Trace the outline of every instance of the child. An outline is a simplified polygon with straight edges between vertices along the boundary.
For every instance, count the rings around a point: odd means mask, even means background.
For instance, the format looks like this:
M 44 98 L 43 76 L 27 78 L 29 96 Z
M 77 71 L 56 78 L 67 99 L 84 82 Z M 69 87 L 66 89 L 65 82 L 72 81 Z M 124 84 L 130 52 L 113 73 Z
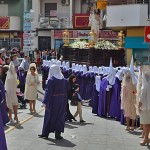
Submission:
M 79 113 L 80 122 L 82 123 L 86 122 L 83 120 L 82 113 L 82 102 L 83 102 L 82 98 L 78 92 L 79 92 L 79 86 L 80 85 L 76 84 L 75 83 L 74 88 L 75 93 L 73 93 L 73 101 L 75 101 L 77 105 L 77 110 L 75 114 L 74 113 L 74 117 L 77 117 Z

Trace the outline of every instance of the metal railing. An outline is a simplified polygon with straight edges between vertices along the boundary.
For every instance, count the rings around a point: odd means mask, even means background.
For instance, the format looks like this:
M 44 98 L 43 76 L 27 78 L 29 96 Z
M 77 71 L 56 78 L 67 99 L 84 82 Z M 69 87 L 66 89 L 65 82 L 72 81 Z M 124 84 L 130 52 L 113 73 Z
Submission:
M 71 27 L 70 26 L 70 22 L 69 15 L 67 14 L 57 14 L 57 16 L 51 16 L 48 14 L 41 15 L 40 13 L 39 18 L 39 28 L 59 28 L 63 29 Z

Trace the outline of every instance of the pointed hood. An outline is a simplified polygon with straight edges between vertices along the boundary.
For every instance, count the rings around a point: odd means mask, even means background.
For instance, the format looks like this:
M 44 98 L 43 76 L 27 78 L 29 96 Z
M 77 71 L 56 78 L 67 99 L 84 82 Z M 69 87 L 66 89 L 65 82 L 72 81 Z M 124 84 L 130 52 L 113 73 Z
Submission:
M 132 80 L 133 84 L 137 84 L 137 77 L 134 72 L 134 65 L 133 54 L 132 56 L 130 66 L 130 70 L 129 68 L 132 78 Z
M 114 71 L 112 62 L 112 58 L 110 58 L 110 62 L 109 69 L 109 73 L 112 73 Z
M 114 68 L 113 67 L 112 62 L 112 58 L 110 58 L 109 72 L 107 77 L 106 78 L 109 82 L 110 86 L 111 85 L 115 84 L 115 78 L 116 72 Z
M 132 56 L 130 64 L 130 73 L 133 74 L 134 74 L 134 66 L 133 55 Z

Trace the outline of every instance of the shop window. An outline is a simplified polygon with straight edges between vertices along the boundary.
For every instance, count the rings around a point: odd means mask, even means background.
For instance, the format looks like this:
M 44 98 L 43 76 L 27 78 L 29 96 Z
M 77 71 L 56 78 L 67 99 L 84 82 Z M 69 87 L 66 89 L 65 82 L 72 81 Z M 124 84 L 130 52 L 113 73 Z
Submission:
M 17 38 L 11 39 L 6 38 L 5 40 L 0 38 L 0 48 L 5 47 L 7 49 L 13 49 L 11 48 L 16 47 L 20 48 L 21 46 L 21 38 Z

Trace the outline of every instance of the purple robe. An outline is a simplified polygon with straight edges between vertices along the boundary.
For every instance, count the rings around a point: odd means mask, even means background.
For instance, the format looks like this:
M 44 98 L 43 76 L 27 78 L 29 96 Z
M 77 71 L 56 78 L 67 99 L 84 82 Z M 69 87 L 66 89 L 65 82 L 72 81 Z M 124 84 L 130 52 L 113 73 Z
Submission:
M 124 115 L 123 110 L 121 110 L 121 115 L 120 122 L 123 126 L 124 125 L 126 121 Z M 122 81 L 120 81 L 117 77 L 116 79 L 118 83 L 119 93 L 121 93 L 121 86 Z M 121 94 L 120 95 L 120 102 L 121 100 Z
M 18 74 L 17 72 L 18 76 L 18 78 L 20 82 L 20 85 L 25 85 L 26 79 L 26 78 L 25 74 L 23 70 L 18 70 Z
M 109 116 L 116 118 L 118 120 L 122 119 L 121 118 L 121 102 L 120 91 L 119 87 L 118 82 L 119 81 L 115 80 L 115 84 L 112 86 L 113 90 L 111 98 L 110 108 L 108 113 L 108 117 Z
M 63 79 L 61 80 L 57 79 L 54 77 L 52 77 L 52 78 L 48 80 L 47 86 L 45 91 L 45 95 L 43 101 L 43 102 L 46 106 L 44 120 L 43 128 L 42 133 L 42 135 L 48 136 L 50 132 L 64 132 L 65 118 L 66 109 L 67 101 L 67 96 L 68 84 L 67 80 Z
M 92 102 L 92 113 L 97 114 L 98 112 L 98 105 L 99 93 L 96 89 L 96 85 L 94 83 L 93 89 Z
M 41 70 L 42 68 L 42 87 L 44 91 L 46 87 L 46 81 L 48 77 L 49 70 L 49 66 L 42 66 Z
M 8 123 L 9 121 L 8 112 L 7 114 L 6 107 L 6 102 L 5 91 L 4 86 L 1 80 L 0 83 L 0 106 L 1 104 L 0 108 L 1 107 L 0 111 L 2 116 L 3 123 L 4 125 Z
M 87 83 L 86 90 L 85 99 L 92 99 L 93 90 L 93 86 L 95 82 L 95 75 L 92 71 L 91 73 L 87 73 L 87 77 L 86 75 L 87 79 Z
M 4 132 L 3 122 L 1 114 L 1 111 L 0 112 L 0 150 L 7 150 L 7 146 Z M 0 108 L 1 109 L 1 106 Z
M 108 81 L 105 77 L 101 82 L 99 95 L 98 106 L 98 111 L 97 115 L 101 117 L 107 116 L 106 115 L 106 90 L 108 83 Z
M 81 79 L 82 77 L 80 87 L 80 94 L 83 99 L 85 99 L 86 91 L 86 87 L 88 82 L 86 81 L 89 79 L 86 78 L 86 74 L 81 74 Z

